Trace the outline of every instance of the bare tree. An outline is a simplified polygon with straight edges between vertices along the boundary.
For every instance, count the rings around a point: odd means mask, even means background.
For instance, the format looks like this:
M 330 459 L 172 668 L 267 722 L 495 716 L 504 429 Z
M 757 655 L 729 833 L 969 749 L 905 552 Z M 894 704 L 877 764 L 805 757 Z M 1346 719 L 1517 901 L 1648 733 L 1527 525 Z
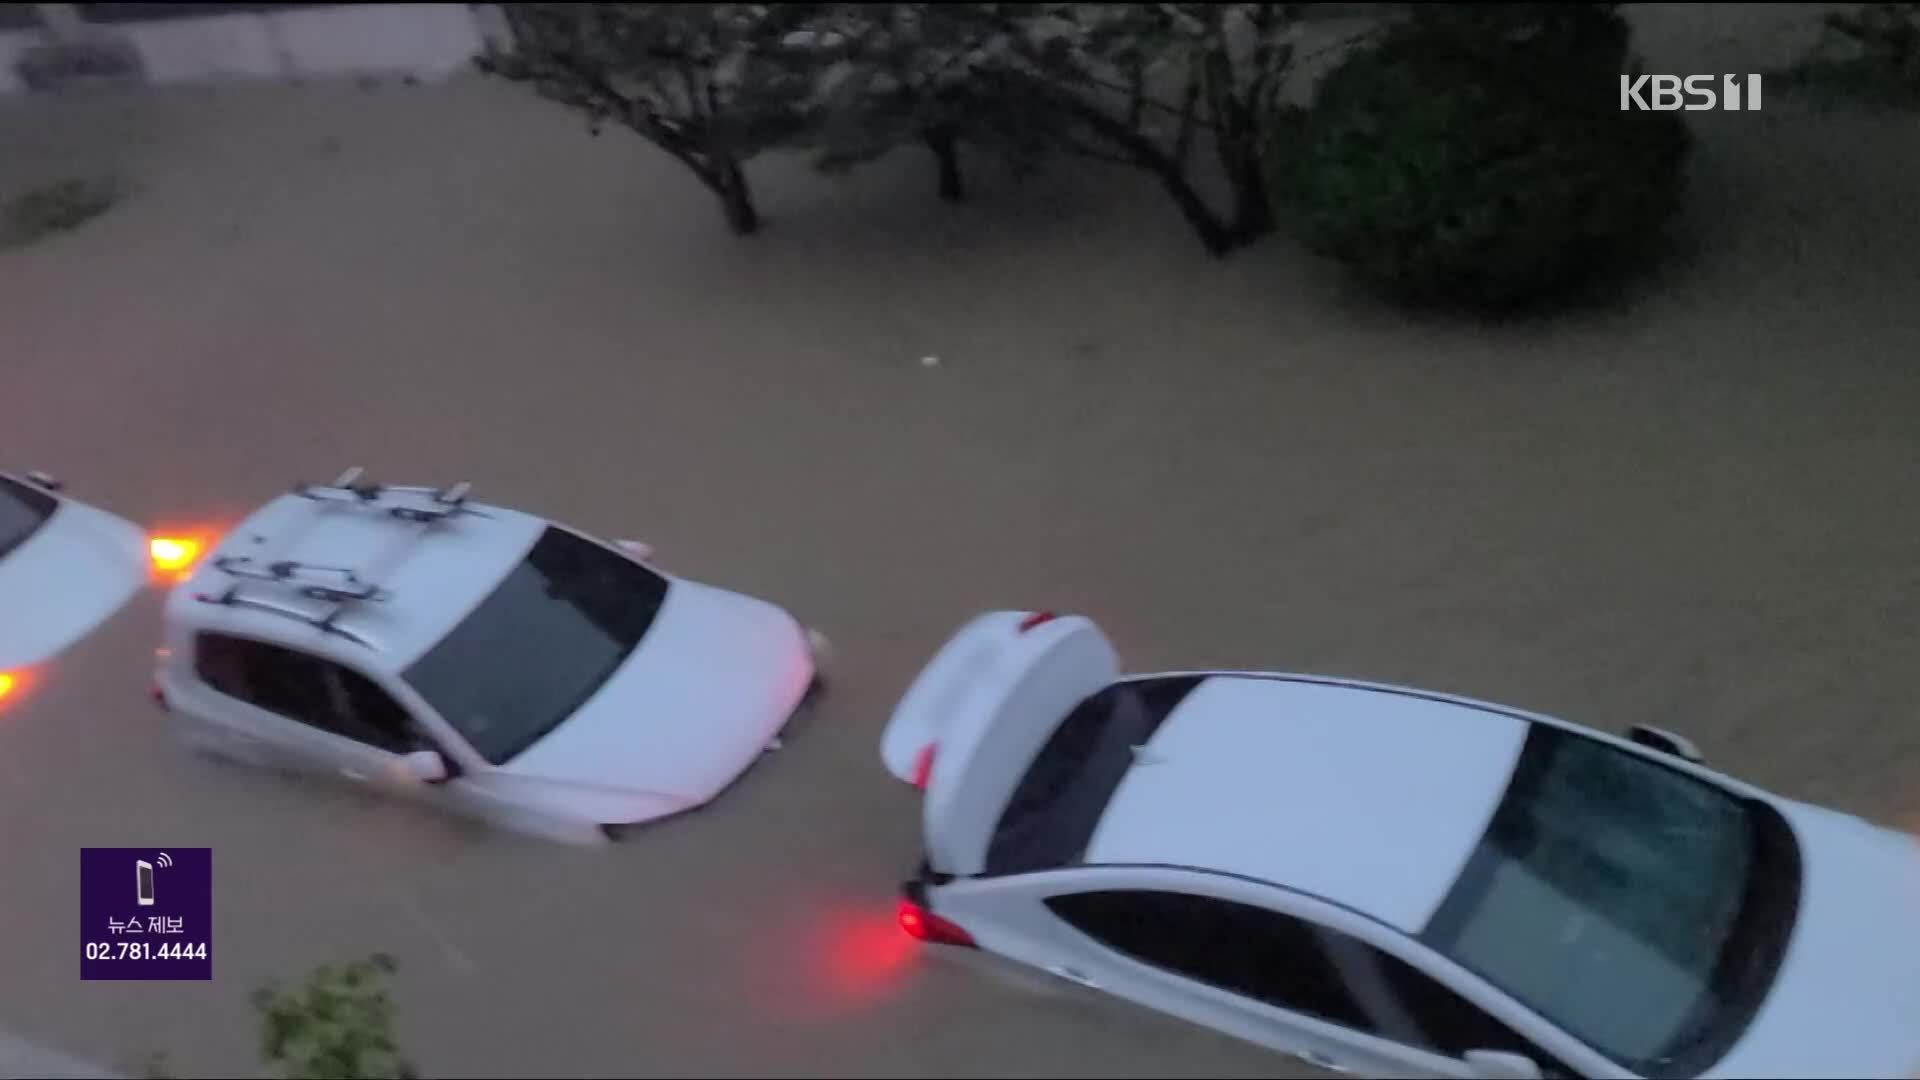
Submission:
M 1270 231 L 1275 221 L 1267 189 L 1287 76 L 1293 70 L 1301 15 L 1311 4 L 1242 3 L 1213 4 L 959 3 L 735 5 L 665 4 L 504 4 L 518 46 L 483 61 L 486 70 L 537 85 L 543 94 L 585 111 L 596 130 L 609 120 L 625 125 L 675 156 L 714 192 L 735 232 L 753 232 L 759 221 L 741 165 L 755 154 L 779 146 L 809 149 L 828 170 L 854 166 L 907 144 L 923 145 L 935 160 L 940 196 L 955 201 L 965 194 L 962 147 L 985 148 L 1022 166 L 1056 151 L 1136 167 L 1156 178 L 1209 251 L 1221 255 Z M 1207 197 L 1195 159 L 1197 146 L 1210 146 L 1229 196 L 1224 207 Z
M 502 4 L 515 43 L 511 50 L 495 50 L 478 60 L 483 71 L 532 84 L 545 97 L 584 111 L 595 134 L 610 120 L 635 132 L 686 166 L 718 199 L 730 229 L 741 235 L 755 233 L 761 222 L 742 166 L 748 159 L 793 135 L 803 125 L 808 73 L 788 60 L 781 40 L 814 12 L 811 4 Z
M 1026 159 L 1048 149 L 1142 169 L 1155 177 L 1209 250 L 1221 255 L 1272 229 L 1266 157 L 1283 106 L 1280 95 L 1293 64 L 1301 5 L 1261 3 L 1202 4 L 827 4 L 815 11 L 815 26 L 832 30 L 818 61 L 835 74 L 819 85 L 829 97 L 812 136 L 825 144 L 829 160 L 860 161 L 910 138 L 925 142 L 940 162 L 943 193 L 956 198 L 960 187 L 957 145 L 984 141 Z M 1194 162 L 1195 146 L 1210 143 L 1229 193 L 1229 205 L 1219 209 L 1203 194 Z

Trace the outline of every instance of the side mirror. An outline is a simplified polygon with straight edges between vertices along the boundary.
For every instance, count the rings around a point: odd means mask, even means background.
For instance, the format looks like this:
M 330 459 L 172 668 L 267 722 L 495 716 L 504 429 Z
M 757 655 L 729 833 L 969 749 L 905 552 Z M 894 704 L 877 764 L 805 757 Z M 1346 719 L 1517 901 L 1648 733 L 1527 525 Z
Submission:
M 1628 730 L 1629 741 L 1694 764 L 1701 764 L 1705 760 L 1696 745 L 1684 737 L 1667 730 L 1647 725 L 1635 725 Z
M 403 759 L 403 766 L 408 777 L 416 781 L 429 784 L 443 782 L 448 776 L 447 762 L 438 752 L 430 750 L 420 750 L 407 753 Z
M 1489 1050 L 1470 1050 L 1462 1058 L 1473 1076 L 1482 1080 L 1541 1080 L 1543 1074 L 1537 1064 L 1525 1055 L 1507 1051 Z
M 49 492 L 58 492 L 64 488 L 65 484 L 46 472 L 36 470 L 28 473 L 26 478 L 31 482 Z
M 654 550 L 651 545 L 641 541 L 629 539 L 622 539 L 615 542 L 618 547 L 637 560 L 646 561 L 652 557 Z

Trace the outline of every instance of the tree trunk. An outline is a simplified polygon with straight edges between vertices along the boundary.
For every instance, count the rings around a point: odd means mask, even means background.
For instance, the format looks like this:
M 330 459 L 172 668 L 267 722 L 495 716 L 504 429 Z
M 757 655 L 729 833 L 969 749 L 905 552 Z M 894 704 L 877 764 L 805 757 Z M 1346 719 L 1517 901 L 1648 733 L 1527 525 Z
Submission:
M 1163 186 L 1210 254 L 1218 257 L 1224 255 L 1245 241 L 1225 225 L 1201 197 L 1180 168 L 1163 168 L 1155 170 Z
M 743 172 L 738 163 L 729 159 L 724 159 L 715 163 L 710 173 L 705 177 L 707 184 L 719 199 L 730 230 L 736 235 L 744 236 L 756 233 L 760 226 L 760 219 L 752 199 L 752 195 Z
M 1210 254 L 1221 257 L 1252 238 L 1240 236 L 1210 207 L 1187 176 L 1184 139 L 1178 139 L 1172 154 L 1143 131 L 1110 114 L 1097 104 L 1034 78 L 1021 87 L 1039 101 L 1060 110 L 1087 131 L 1119 153 L 1111 159 L 1128 163 L 1155 175 Z
M 965 198 L 964 182 L 958 154 L 958 142 L 951 128 L 942 126 L 929 129 L 923 137 L 926 145 L 935 158 L 938 166 L 938 192 L 941 199 L 948 202 L 959 202 Z
M 1274 226 L 1274 217 L 1264 169 L 1258 155 L 1243 145 L 1232 153 L 1233 164 L 1227 178 L 1233 190 L 1235 208 L 1231 228 L 1237 240 L 1242 243 L 1249 242 L 1271 231 Z
M 1230 62 L 1224 51 L 1214 51 L 1204 59 L 1205 79 L 1213 123 L 1215 150 L 1233 197 L 1234 211 L 1229 227 L 1235 247 L 1247 243 L 1271 230 L 1273 216 L 1258 144 L 1268 133 L 1258 130 L 1251 105 L 1235 95 Z
M 1135 164 L 1155 175 L 1210 254 L 1222 257 L 1239 244 L 1230 230 L 1206 203 L 1187 176 L 1183 149 L 1176 149 L 1176 154 L 1168 154 L 1148 136 L 1103 112 L 1099 106 L 1069 98 L 1070 109 L 1092 133 L 1106 140 Z
M 1266 134 L 1257 130 L 1252 122 L 1252 111 L 1241 102 L 1229 101 L 1223 113 L 1215 114 L 1220 124 L 1215 136 L 1218 155 L 1233 198 L 1233 215 L 1230 228 L 1239 243 L 1249 242 L 1272 230 L 1274 219 L 1266 174 L 1259 150 L 1259 140 Z

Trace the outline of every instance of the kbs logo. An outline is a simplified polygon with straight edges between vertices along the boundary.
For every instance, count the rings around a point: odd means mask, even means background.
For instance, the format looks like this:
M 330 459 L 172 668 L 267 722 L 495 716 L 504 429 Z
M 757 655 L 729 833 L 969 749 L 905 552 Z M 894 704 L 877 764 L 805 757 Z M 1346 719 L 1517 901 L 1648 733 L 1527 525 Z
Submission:
M 1671 75 L 1620 76 L 1620 110 L 1693 111 L 1721 109 L 1729 111 L 1760 111 L 1762 97 L 1761 76 L 1757 74 L 1742 76 L 1728 74 L 1723 76 L 1701 75 L 1682 77 Z M 1716 78 L 1720 83 L 1716 92 Z

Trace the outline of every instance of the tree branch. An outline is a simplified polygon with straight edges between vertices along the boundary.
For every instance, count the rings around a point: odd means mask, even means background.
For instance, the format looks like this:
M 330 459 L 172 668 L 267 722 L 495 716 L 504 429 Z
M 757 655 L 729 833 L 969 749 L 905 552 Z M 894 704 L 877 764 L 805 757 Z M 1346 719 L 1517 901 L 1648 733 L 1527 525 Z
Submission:
M 657 114 L 620 94 L 601 78 L 589 70 L 566 50 L 541 47 L 538 53 L 571 82 L 581 97 L 581 104 L 614 116 L 627 126 L 673 156 L 705 179 L 709 178 L 710 164 L 703 149 L 693 144 L 682 131 L 672 128 Z
M 1384 28 L 1378 25 L 1365 28 L 1336 41 L 1324 45 L 1304 55 L 1292 57 L 1290 66 L 1297 68 L 1305 65 L 1332 51 L 1350 46 L 1380 34 Z
M 1271 4 L 1260 4 L 1255 9 L 1252 20 L 1256 43 L 1250 63 L 1252 69 L 1245 99 L 1257 109 L 1265 108 L 1268 85 L 1276 74 L 1275 53 L 1278 46 L 1272 36 L 1272 22 L 1275 9 Z M 1277 66 L 1288 66 L 1287 60 Z M 1285 48 L 1291 52 L 1291 43 Z
M 1069 63 L 1063 67 L 1030 64 L 1014 69 L 1027 78 L 1038 78 L 1064 85 L 1078 84 L 1080 89 L 1088 91 L 1108 91 L 1130 97 L 1130 88 L 1126 83 L 1112 81 L 1078 64 Z M 936 4 L 938 16 L 966 20 L 1016 38 L 1025 37 L 1023 28 L 1016 22 L 996 11 L 982 10 L 982 5 L 964 4 Z M 1140 108 L 1177 116 L 1181 114 L 1181 108 L 1156 99 L 1150 94 L 1141 94 Z M 1203 129 L 1212 125 L 1204 119 L 1195 119 Z
M 1133 157 L 1125 156 L 1089 146 L 1067 134 L 1060 139 L 1060 148 L 1072 155 L 1111 164 L 1137 168 L 1152 168 Z
M 1184 169 L 1189 158 L 1192 140 L 1196 127 L 1196 109 L 1200 85 L 1198 73 L 1190 68 L 1180 110 L 1180 122 L 1176 132 L 1173 156 L 1178 166 Z
M 1210 113 L 1215 126 L 1214 148 L 1226 174 L 1231 177 L 1236 172 L 1235 143 L 1246 134 L 1240 130 L 1238 110 L 1232 94 L 1229 60 L 1220 52 L 1211 52 L 1201 59 L 1202 79 Z
M 680 87 L 684 96 L 688 115 L 705 119 L 711 119 L 711 113 L 707 110 L 697 69 L 683 57 L 675 59 L 673 67 L 680 81 Z
M 1129 125 L 1138 128 L 1141 123 L 1144 102 L 1146 97 L 1145 76 L 1145 63 L 1140 57 L 1135 56 L 1129 66 L 1128 94 L 1129 98 L 1127 121 Z

